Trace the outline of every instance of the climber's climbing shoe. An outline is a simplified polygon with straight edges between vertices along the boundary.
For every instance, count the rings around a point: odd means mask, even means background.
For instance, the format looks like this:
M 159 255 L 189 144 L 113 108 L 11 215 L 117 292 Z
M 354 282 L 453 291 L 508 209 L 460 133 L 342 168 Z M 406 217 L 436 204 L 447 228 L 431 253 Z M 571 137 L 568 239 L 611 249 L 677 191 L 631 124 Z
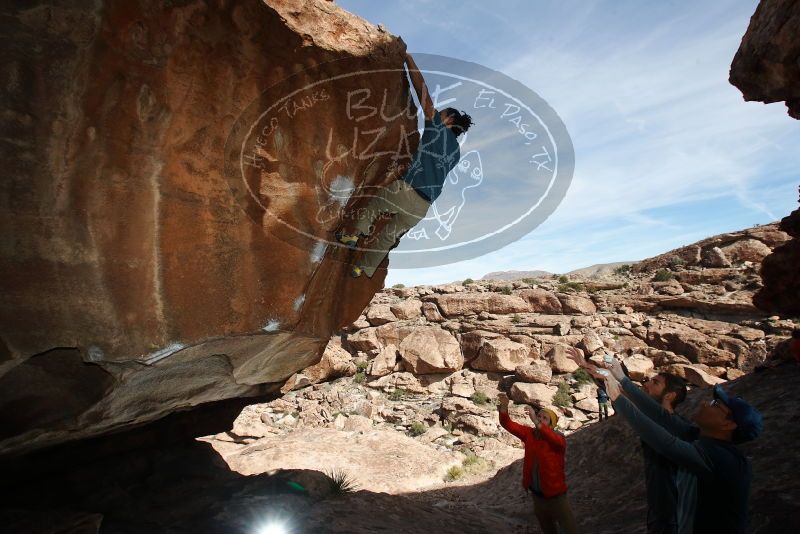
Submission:
M 363 273 L 363 269 L 361 267 L 357 266 L 353 266 L 352 270 L 351 271 L 351 276 L 354 278 L 358 278 Z
M 345 234 L 341 232 L 337 232 L 336 237 L 337 241 L 343 244 L 352 249 L 357 249 L 357 243 L 359 238 L 357 235 L 353 235 Z

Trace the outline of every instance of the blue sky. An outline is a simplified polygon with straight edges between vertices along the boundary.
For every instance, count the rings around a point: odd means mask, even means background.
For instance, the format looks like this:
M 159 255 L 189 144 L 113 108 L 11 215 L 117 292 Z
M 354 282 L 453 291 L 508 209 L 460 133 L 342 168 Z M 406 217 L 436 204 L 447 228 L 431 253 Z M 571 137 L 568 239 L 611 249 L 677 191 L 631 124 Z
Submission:
M 758 2 L 754 0 L 660 1 L 594 1 L 585 0 L 485 2 L 338 0 L 340 6 L 403 37 L 410 51 L 443 55 L 478 63 L 506 74 L 534 90 L 556 110 L 569 131 L 575 149 L 575 171 L 571 186 L 560 206 L 543 224 L 518 241 L 475 259 L 436 267 L 413 269 L 390 269 L 386 284 L 430 284 L 481 276 L 490 271 L 542 269 L 562 273 L 591 264 L 642 259 L 712 235 L 777 220 L 797 207 L 797 187 L 800 182 L 800 122 L 788 118 L 784 104 L 747 103 L 727 80 L 730 64 Z

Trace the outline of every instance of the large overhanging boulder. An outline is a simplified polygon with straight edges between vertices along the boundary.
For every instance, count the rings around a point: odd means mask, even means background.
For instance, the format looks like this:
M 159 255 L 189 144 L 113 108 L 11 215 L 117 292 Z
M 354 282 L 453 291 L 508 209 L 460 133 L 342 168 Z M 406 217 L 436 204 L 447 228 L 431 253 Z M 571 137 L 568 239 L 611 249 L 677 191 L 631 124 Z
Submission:
M 89 4 L 42 3 L 35 7 L 6 8 L 3 23 L 4 175 L 0 188 L 0 263 L 3 275 L 0 284 L 0 453 L 20 451 L 118 429 L 201 403 L 276 390 L 293 373 L 317 362 L 332 332 L 356 319 L 382 283 L 385 272 L 355 280 L 347 276 L 351 252 L 326 242 L 355 202 L 352 190 L 381 182 L 390 168 L 392 154 L 404 141 L 415 142 L 416 121 L 402 69 L 404 43 L 327 1 L 247 0 L 225 3 L 200 0 L 181 2 L 103 0 Z M 356 116 L 345 100 L 355 91 L 364 99 Z M 374 104 L 382 113 L 365 113 Z M 378 130 L 381 136 L 358 134 Z
M 800 4 L 795 0 L 761 0 L 753 16 L 732 63 L 729 82 L 741 90 L 746 101 L 756 100 L 766 103 L 784 101 L 787 107 L 789 116 L 800 120 L 800 41 Z M 797 272 L 800 261 L 800 210 L 796 210 L 781 221 L 780 228 L 794 238 L 790 241 L 774 249 L 772 254 L 764 259 L 761 272 L 763 287 L 754 297 L 753 302 L 759 309 L 789 317 L 800 314 L 800 277 Z
M 741 90 L 746 101 L 760 101 L 766 103 L 785 101 L 789 115 L 796 119 L 800 119 L 800 63 L 797 58 L 800 53 L 800 4 L 795 0 L 761 0 L 753 16 L 731 65 L 729 82 Z

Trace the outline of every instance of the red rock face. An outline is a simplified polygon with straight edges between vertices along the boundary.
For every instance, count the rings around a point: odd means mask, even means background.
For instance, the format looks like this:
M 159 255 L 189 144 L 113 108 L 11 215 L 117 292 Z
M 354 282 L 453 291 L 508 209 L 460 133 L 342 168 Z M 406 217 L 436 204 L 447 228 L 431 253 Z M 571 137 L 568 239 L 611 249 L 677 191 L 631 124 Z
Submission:
M 2 207 L 0 341 L 0 415 L 34 396 L 41 413 L 16 413 L 16 431 L 0 434 L 0 452 L 78 437 L 161 416 L 174 409 L 228 397 L 258 394 L 318 359 L 332 331 L 353 321 L 382 285 L 385 270 L 370 280 L 348 278 L 349 251 L 317 244 L 342 224 L 338 203 L 353 208 L 353 201 L 332 196 L 331 183 L 336 180 L 358 187 L 377 184 L 387 173 L 390 157 L 369 155 L 392 152 L 416 130 L 416 120 L 404 111 L 409 91 L 402 72 L 404 44 L 329 2 L 245 1 L 226 3 L 198 1 L 168 3 L 157 1 L 100 2 L 95 10 L 44 5 L 16 11 L 4 19 L 4 136 L 15 141 L 1 153 L 6 176 L 0 185 Z M 236 178 L 237 128 L 253 122 L 252 111 L 269 107 L 293 90 L 298 90 L 259 154 L 261 164 Z M 361 131 L 384 128 L 367 153 L 363 144 L 372 139 L 354 137 L 351 110 L 343 103 L 353 89 L 383 95 L 391 121 L 375 114 L 357 122 Z M 361 79 L 345 78 L 314 91 L 306 86 L 319 78 L 375 69 L 396 69 Z M 83 388 L 93 393 L 54 418 L 55 399 L 69 399 L 71 388 Z M 59 355 L 59 372 L 46 351 L 60 346 L 72 349 Z M 48 387 L 62 392 L 48 401 Z M 92 378 L 99 368 L 105 380 Z
M 790 117 L 800 120 L 800 13 L 800 4 L 794 0 L 762 0 L 756 10 L 731 66 L 730 82 L 741 90 L 746 101 L 757 100 L 767 103 L 785 101 Z M 764 286 L 754 297 L 754 304 L 762 310 L 790 317 L 800 315 L 800 210 L 796 210 L 780 222 L 780 229 L 795 238 L 775 249 L 773 253 L 763 260 L 761 274 Z
M 777 248 L 762 262 L 761 271 L 763 286 L 755 295 L 753 299 L 754 304 L 759 308 L 770 313 L 774 313 L 787 317 L 800 317 L 800 209 L 794 211 L 788 216 L 782 219 L 779 227 L 794 238 Z
M 632 271 L 637 272 L 646 272 L 664 268 L 669 268 L 679 265 L 689 267 L 704 267 L 707 273 L 718 267 L 730 267 L 731 264 L 749 261 L 757 264 L 777 246 L 787 241 L 789 237 L 779 229 L 777 222 L 765 225 L 713 236 L 687 246 L 676 249 L 642 261 L 633 266 Z M 726 271 L 718 270 L 719 274 L 723 275 Z
M 800 120 L 800 64 L 797 60 L 800 50 L 800 5 L 794 0 L 762 0 L 752 18 L 731 66 L 729 81 L 743 92 L 745 100 L 750 101 L 756 100 L 766 103 L 785 101 L 790 116 Z

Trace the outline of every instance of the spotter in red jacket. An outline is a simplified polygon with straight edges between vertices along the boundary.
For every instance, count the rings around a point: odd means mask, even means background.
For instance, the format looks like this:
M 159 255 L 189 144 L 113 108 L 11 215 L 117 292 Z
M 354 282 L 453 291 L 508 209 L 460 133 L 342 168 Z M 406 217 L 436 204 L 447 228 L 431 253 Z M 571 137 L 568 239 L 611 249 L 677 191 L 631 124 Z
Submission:
M 500 423 L 508 431 L 523 441 L 525 447 L 522 485 L 526 491 L 531 490 L 545 498 L 549 498 L 559 496 L 567 491 L 564 472 L 566 441 L 564 435 L 546 426 L 542 425 L 537 429 L 514 422 L 506 412 L 500 412 Z

